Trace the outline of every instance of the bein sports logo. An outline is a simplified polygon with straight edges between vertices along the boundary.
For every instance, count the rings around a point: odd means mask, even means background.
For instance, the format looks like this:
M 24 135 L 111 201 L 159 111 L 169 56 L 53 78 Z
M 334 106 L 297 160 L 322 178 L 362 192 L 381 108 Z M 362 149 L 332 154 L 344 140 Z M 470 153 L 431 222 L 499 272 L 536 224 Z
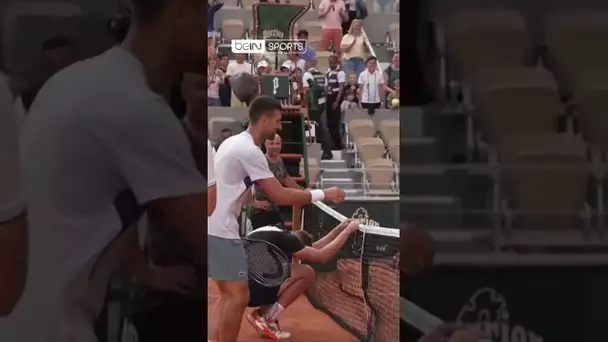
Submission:
M 495 342 L 544 342 L 543 337 L 532 331 L 518 325 L 509 325 L 510 315 L 507 308 L 506 300 L 502 295 L 492 288 L 481 288 L 475 292 L 461 309 L 457 317 L 457 321 L 466 323 L 479 325 L 485 334 Z

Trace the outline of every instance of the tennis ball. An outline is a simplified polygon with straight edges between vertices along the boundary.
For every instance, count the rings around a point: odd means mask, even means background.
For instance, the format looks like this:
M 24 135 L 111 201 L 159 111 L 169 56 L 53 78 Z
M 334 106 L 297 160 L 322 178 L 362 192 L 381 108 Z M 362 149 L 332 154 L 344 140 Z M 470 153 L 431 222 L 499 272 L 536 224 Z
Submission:
M 400 265 L 401 271 L 410 276 L 416 276 L 429 270 L 434 266 L 435 252 L 435 242 L 428 231 L 414 225 L 406 223 L 401 227 L 400 234 L 401 245 L 400 258 Z
M 399 107 L 399 99 L 392 99 L 391 104 L 393 108 Z

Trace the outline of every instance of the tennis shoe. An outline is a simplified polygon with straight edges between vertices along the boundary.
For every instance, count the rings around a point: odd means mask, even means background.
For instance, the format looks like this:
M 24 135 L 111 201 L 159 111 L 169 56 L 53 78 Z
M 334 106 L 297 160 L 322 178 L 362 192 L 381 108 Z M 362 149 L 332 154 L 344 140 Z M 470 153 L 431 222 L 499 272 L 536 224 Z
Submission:
M 273 340 L 280 340 L 287 339 L 292 335 L 288 332 L 282 331 L 277 323 L 268 323 L 259 310 L 255 310 L 246 316 L 247 320 L 253 327 L 257 332 L 263 336 Z

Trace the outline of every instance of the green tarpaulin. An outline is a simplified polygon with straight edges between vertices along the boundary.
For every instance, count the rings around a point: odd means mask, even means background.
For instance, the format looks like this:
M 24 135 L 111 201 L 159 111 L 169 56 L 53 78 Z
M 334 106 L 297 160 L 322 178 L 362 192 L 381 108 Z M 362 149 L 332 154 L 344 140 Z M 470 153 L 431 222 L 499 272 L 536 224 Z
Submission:
M 288 4 L 256 3 L 253 6 L 254 29 L 253 36 L 258 39 L 290 39 L 295 36 L 294 27 L 295 23 L 302 17 L 309 8 L 309 6 L 302 5 Z

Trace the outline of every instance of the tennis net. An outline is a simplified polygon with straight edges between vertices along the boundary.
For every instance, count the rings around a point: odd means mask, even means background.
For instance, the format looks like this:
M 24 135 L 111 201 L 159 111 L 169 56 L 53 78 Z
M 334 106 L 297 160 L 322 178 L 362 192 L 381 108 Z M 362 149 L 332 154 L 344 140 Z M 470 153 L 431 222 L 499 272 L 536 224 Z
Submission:
M 308 290 L 308 298 L 315 307 L 327 314 L 340 325 L 362 341 L 369 342 L 399 342 L 399 324 L 400 320 L 399 299 L 399 229 L 367 226 L 362 221 L 359 231 L 354 233 L 338 255 L 334 259 L 322 264 L 312 264 L 317 273 L 316 283 Z M 323 203 L 318 202 L 304 208 L 302 228 L 318 240 L 347 218 L 334 209 Z

